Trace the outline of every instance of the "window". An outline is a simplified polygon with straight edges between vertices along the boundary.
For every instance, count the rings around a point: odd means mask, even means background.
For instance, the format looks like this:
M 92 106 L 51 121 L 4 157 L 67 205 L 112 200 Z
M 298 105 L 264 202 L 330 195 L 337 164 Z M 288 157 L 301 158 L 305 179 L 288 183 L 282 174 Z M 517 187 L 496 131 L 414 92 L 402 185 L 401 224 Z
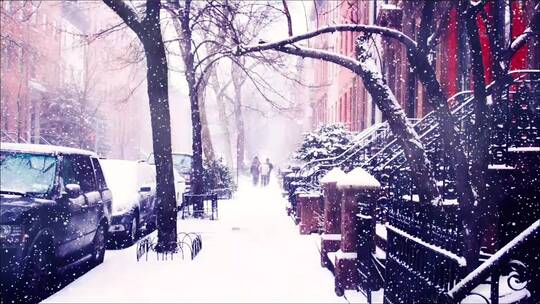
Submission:
M 97 183 L 99 189 L 104 190 L 102 189 L 107 189 L 107 187 L 100 163 L 99 163 L 98 159 L 94 158 L 92 158 L 92 161 L 96 175 L 96 179 Z
M 63 185 L 64 186 L 68 184 L 77 184 L 81 186 L 81 191 L 85 193 L 95 191 L 96 189 L 96 183 L 95 183 L 93 167 L 89 157 L 88 156 L 72 155 L 68 155 L 64 157 L 64 158 L 61 176 L 62 177 Z

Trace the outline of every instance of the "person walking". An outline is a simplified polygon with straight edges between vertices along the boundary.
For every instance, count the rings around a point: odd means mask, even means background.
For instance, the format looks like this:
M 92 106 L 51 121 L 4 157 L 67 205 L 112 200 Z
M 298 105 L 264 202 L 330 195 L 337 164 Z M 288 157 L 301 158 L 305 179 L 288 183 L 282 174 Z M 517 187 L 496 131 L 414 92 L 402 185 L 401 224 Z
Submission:
M 267 158 L 265 164 L 264 162 L 261 166 L 261 174 L 262 184 L 263 186 L 267 186 L 269 183 L 270 174 L 273 168 L 273 165 L 270 163 L 269 158 Z
M 252 162 L 250 170 L 252 177 L 253 185 L 255 186 L 257 185 L 259 181 L 259 177 L 261 166 L 261 164 L 257 156 L 255 156 Z

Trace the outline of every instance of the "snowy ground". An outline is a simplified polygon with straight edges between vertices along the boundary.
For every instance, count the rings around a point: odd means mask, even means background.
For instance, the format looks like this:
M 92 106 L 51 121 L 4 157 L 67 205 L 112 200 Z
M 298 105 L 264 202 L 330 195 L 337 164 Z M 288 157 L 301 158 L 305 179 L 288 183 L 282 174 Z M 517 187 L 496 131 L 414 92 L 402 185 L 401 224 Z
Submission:
M 266 188 L 254 187 L 246 183 L 241 184 L 240 189 L 233 200 L 219 202 L 219 220 L 179 220 L 179 231 L 201 233 L 203 241 L 203 251 L 192 261 L 176 259 L 172 261 L 157 261 L 153 258 L 147 262 L 136 262 L 135 246 L 123 250 L 107 251 L 104 263 L 90 271 L 47 299 L 46 303 L 115 302 L 221 302 L 261 302 L 344 303 L 346 299 L 335 296 L 333 274 L 320 266 L 319 253 L 311 236 L 299 236 L 298 229 L 286 215 L 284 208 L 285 202 L 275 181 Z

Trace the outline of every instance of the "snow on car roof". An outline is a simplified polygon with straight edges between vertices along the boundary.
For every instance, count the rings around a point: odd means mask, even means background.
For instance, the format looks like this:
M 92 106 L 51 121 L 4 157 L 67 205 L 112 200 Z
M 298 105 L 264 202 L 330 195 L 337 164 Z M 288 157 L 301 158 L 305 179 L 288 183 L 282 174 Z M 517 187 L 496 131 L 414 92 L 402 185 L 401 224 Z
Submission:
M 13 143 L 6 143 L 2 142 L 0 145 L 0 149 L 10 151 L 25 152 L 45 154 L 79 154 L 93 156 L 97 156 L 97 154 L 91 151 L 81 149 L 59 146 L 49 145 L 35 144 Z

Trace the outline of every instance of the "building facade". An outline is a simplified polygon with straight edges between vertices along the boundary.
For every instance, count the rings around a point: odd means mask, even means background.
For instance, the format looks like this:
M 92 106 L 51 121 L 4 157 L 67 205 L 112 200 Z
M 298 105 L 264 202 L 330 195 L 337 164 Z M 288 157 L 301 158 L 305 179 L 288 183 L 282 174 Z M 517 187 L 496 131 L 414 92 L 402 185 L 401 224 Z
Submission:
M 40 102 L 47 92 L 59 86 L 60 80 L 61 44 L 62 36 L 58 28 L 61 21 L 61 6 L 52 2 L 46 2 L 40 7 L 34 7 L 30 2 L 14 1 L 0 1 L 1 46 L 0 83 L 1 115 L 1 129 L 4 137 L 11 137 L 15 140 L 35 141 L 39 134 L 39 122 Z
M 314 84 L 317 89 L 312 91 L 313 128 L 328 123 L 344 123 L 351 131 L 360 131 L 375 123 L 383 121 L 380 113 L 363 87 L 361 79 L 345 68 L 324 61 L 310 60 L 315 79 Z M 358 24 L 377 25 L 397 29 L 415 40 L 419 36 L 422 6 L 413 1 L 384 0 L 364 1 L 343 0 L 339 1 L 322 1 L 314 0 L 312 9 L 310 30 L 330 25 L 339 24 Z M 473 89 L 470 68 L 470 56 L 465 29 L 459 18 L 455 1 L 440 1 L 435 6 L 435 16 L 449 16 L 444 20 L 433 20 L 447 23 L 447 27 L 443 27 L 436 34 L 438 42 L 430 53 L 429 57 L 435 67 L 438 79 L 447 98 L 459 92 Z M 374 36 L 372 46 L 370 50 L 384 77 L 407 116 L 412 119 L 419 119 L 431 111 L 426 94 L 409 64 L 405 48 L 395 40 Z M 482 46 L 486 83 L 493 82 L 491 50 L 493 41 L 490 37 L 490 28 L 494 26 L 494 13 L 503 14 L 499 18 L 506 21 L 501 26 L 506 44 L 523 32 L 532 15 L 536 1 L 507 1 L 491 0 L 486 6 L 477 22 Z M 349 57 L 355 57 L 354 43 L 358 34 L 349 31 L 318 36 L 310 41 L 311 47 L 336 52 Z M 525 46 L 512 59 L 510 69 L 539 68 L 539 47 Z
M 98 111 L 100 119 L 93 124 L 84 145 L 76 147 L 90 149 L 109 157 L 135 159 L 145 158 L 150 152 L 150 141 L 149 126 L 141 125 L 147 121 L 148 103 L 145 88 L 144 61 L 140 59 L 130 64 L 136 51 L 135 37 L 128 29 L 95 36 L 119 22 L 118 17 L 101 2 L 71 1 L 0 1 L 1 55 L 0 73 L 1 81 L 0 92 L 1 104 L 0 128 L 3 141 L 42 143 L 54 142 L 59 129 L 48 129 L 44 122 L 46 113 L 44 106 L 65 90 L 74 89 L 81 100 L 80 105 L 90 112 Z M 144 137 L 148 145 L 141 147 Z M 68 134 L 74 130 L 64 130 Z

